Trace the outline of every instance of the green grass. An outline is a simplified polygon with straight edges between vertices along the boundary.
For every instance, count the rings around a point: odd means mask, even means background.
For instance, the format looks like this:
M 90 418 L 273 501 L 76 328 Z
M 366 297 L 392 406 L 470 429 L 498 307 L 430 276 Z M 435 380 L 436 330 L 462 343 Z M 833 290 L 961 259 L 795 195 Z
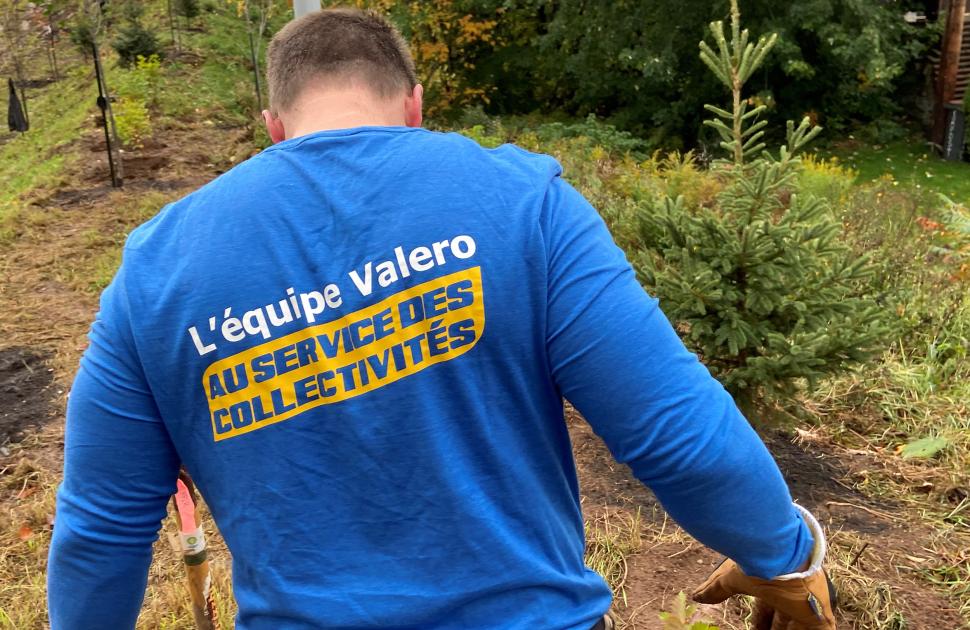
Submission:
M 85 67 L 75 68 L 65 79 L 44 88 L 28 91 L 31 129 L 23 135 L 19 134 L 0 146 L 0 208 L 0 221 L 4 221 L 18 209 L 21 196 L 27 191 L 54 186 L 68 162 L 80 156 L 79 146 L 73 144 L 94 121 L 86 119 L 95 109 L 96 88 Z
M 177 118 L 191 116 L 214 119 L 220 122 L 240 124 L 255 117 L 255 99 L 252 70 L 248 62 L 248 48 L 243 21 L 228 13 L 206 13 L 203 30 L 182 33 L 182 48 L 190 54 L 173 60 L 173 72 L 167 72 L 161 95 L 160 109 L 168 115 Z M 196 59 L 192 52 L 198 52 L 201 59 Z M 183 89 L 191 84 L 192 90 Z
M 143 191 L 132 195 L 120 190 L 109 199 L 111 210 L 119 221 L 116 231 L 103 233 L 93 229 L 86 230 L 75 236 L 66 238 L 61 245 L 66 249 L 71 248 L 75 253 L 60 259 L 58 264 L 51 269 L 55 277 L 80 293 L 96 296 L 111 282 L 121 262 L 123 244 L 131 230 L 148 220 L 162 207 L 174 200 L 176 193 L 155 191 Z
M 144 19 L 149 27 L 158 32 L 165 53 L 155 113 L 160 124 L 175 126 L 197 122 L 222 126 L 231 126 L 249 129 L 254 146 L 265 148 L 269 143 L 260 123 L 248 39 L 245 23 L 232 6 L 225 4 L 214 4 L 193 22 L 193 27 L 181 33 L 181 53 L 176 51 L 171 40 L 165 2 L 149 2 Z M 270 21 L 260 55 L 260 73 L 263 107 L 267 107 L 267 89 L 265 81 L 265 52 L 269 37 L 287 22 L 289 12 L 277 10 Z
M 945 161 L 938 157 L 926 143 L 917 137 L 909 140 L 883 145 L 873 145 L 853 140 L 848 141 L 821 153 L 827 157 L 836 157 L 845 165 L 858 172 L 859 183 L 869 182 L 885 178 L 894 185 L 921 192 L 940 193 L 959 203 L 970 205 L 970 163 Z

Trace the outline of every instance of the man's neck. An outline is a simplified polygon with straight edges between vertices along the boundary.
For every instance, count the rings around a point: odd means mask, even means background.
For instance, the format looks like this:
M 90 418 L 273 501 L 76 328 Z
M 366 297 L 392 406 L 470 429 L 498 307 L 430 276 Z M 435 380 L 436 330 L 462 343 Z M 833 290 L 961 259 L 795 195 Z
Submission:
M 287 139 L 295 138 L 320 131 L 343 129 L 365 126 L 405 126 L 404 112 L 395 107 L 390 107 L 395 103 L 386 103 L 358 90 L 327 90 L 305 95 L 296 106 L 284 118 Z

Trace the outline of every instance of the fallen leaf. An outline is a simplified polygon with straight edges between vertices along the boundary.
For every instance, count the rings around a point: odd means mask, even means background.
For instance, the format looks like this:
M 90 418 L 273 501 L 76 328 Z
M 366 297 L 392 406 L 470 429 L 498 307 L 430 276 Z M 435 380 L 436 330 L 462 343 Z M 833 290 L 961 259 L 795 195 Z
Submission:
M 899 452 L 903 458 L 931 458 L 941 451 L 948 447 L 951 443 L 946 438 L 940 437 L 927 437 L 910 442 L 902 447 Z
M 27 486 L 22 489 L 17 495 L 18 500 L 27 498 L 34 494 L 38 488 L 35 486 Z

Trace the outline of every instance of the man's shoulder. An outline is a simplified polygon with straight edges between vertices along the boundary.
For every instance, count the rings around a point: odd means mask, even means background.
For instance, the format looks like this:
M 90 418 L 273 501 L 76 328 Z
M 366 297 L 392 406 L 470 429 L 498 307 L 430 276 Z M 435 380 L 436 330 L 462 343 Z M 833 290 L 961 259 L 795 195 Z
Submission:
M 204 235 L 222 233 L 228 223 L 244 220 L 248 210 L 254 215 L 264 211 L 269 199 L 284 192 L 287 171 L 293 168 L 292 154 L 275 145 L 243 162 L 187 195 L 165 206 L 151 219 L 134 230 L 126 242 L 126 252 L 142 251 L 150 259 L 161 255 L 170 260 L 189 249 L 209 247 Z M 413 133 L 405 134 L 411 144 L 406 160 L 426 161 L 422 168 L 414 168 L 415 172 L 433 170 L 467 183 L 470 188 L 492 193 L 499 189 L 529 197 L 543 195 L 550 181 L 561 175 L 562 168 L 553 156 L 532 152 L 510 143 L 495 147 L 484 147 L 473 139 L 459 133 L 415 129 Z
M 136 228 L 130 233 L 126 243 L 126 250 L 138 250 L 149 246 L 153 249 L 187 229 L 191 231 L 193 223 L 219 221 L 217 216 L 221 210 L 230 211 L 238 208 L 240 203 L 248 199 L 259 198 L 259 194 L 254 192 L 251 185 L 257 180 L 257 176 L 265 162 L 263 154 L 259 153 L 184 196 L 162 207 L 156 215 Z
M 511 175 L 516 175 L 539 180 L 544 183 L 562 173 L 562 169 L 558 161 L 550 155 L 533 152 L 512 143 L 505 143 L 495 147 L 486 147 L 475 140 L 458 132 L 442 132 L 428 131 L 425 135 L 428 142 L 436 142 L 445 145 L 453 151 L 462 152 L 472 159 L 477 158 L 483 162 L 489 163 L 495 168 Z

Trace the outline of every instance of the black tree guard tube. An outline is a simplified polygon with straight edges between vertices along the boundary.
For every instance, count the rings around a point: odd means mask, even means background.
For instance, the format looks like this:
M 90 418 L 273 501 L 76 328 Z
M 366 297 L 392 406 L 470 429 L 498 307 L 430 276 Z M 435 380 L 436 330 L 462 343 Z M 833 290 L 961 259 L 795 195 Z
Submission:
M 103 86 L 102 71 L 97 44 L 92 42 L 92 49 L 99 95 L 97 100 L 97 104 L 102 114 L 102 121 L 105 137 L 109 167 L 111 176 L 112 186 L 116 188 L 122 187 L 122 182 L 116 171 L 110 134 L 107 110 L 108 102 Z

